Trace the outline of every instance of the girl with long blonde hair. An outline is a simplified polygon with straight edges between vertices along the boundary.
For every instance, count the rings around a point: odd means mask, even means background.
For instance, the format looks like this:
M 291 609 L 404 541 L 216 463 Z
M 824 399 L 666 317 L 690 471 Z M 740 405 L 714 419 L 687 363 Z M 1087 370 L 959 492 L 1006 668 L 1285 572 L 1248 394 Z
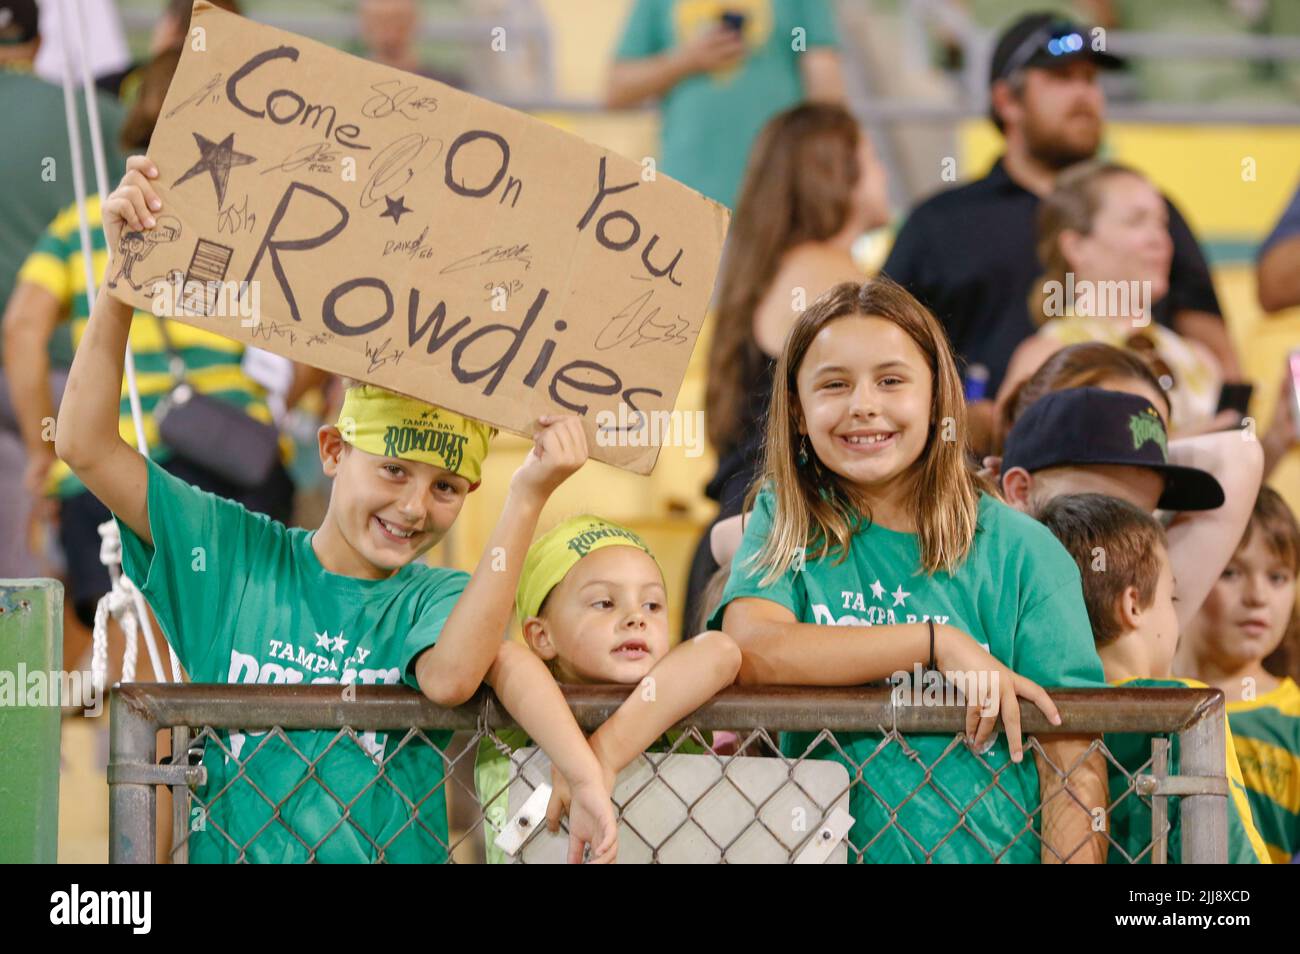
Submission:
M 720 274 L 709 347 L 706 398 L 708 438 L 718 456 L 717 469 L 704 491 L 719 504 L 718 521 L 738 515 L 761 462 L 764 417 L 770 398 L 773 369 L 785 335 L 806 303 L 837 282 L 862 279 L 863 273 L 851 254 L 854 241 L 863 233 L 889 222 L 885 171 L 853 115 L 836 103 L 805 103 L 771 117 L 752 148 Z M 692 560 L 684 619 L 690 621 L 707 608 L 701 605 L 706 582 L 718 567 L 711 554 L 707 529 Z
M 852 847 L 864 861 L 1036 861 L 1045 860 L 1105 858 L 1084 806 L 1105 806 L 1105 768 L 1085 753 L 1087 741 L 1051 736 L 1035 748 L 1058 765 L 1080 763 L 1068 780 L 1074 797 L 1050 798 L 1063 787 L 1056 771 L 1043 771 L 1042 837 L 1027 836 L 1039 798 L 1039 776 L 1023 761 L 1018 696 L 1031 700 L 1055 722 L 1056 710 L 1040 686 L 1089 686 L 1103 682 L 1074 561 L 1045 528 L 999 501 L 968 460 L 962 386 L 949 344 L 935 318 L 900 286 L 886 280 L 835 285 L 806 310 L 791 330 L 776 368 L 762 475 L 749 497 L 752 507 L 728 584 L 709 624 L 730 634 L 742 648 L 741 684 L 855 685 L 907 674 L 923 662 L 966 689 L 968 749 L 940 736 L 909 736 L 913 756 L 874 733 L 842 733 L 812 750 L 812 736 L 788 733 L 781 741 L 785 755 L 835 758 L 862 776 L 851 792 Z M 999 711 L 1007 731 L 1002 739 L 993 730 Z

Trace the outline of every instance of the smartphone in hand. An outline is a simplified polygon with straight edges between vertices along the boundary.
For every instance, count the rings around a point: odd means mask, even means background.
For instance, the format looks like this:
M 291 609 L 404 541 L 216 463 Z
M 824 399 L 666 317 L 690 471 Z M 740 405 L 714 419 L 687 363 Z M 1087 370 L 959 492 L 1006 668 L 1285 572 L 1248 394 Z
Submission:
M 1221 388 L 1216 414 L 1228 410 L 1236 411 L 1243 418 L 1247 416 L 1249 403 L 1253 392 L 1253 385 L 1245 382 L 1237 383 L 1224 383 Z

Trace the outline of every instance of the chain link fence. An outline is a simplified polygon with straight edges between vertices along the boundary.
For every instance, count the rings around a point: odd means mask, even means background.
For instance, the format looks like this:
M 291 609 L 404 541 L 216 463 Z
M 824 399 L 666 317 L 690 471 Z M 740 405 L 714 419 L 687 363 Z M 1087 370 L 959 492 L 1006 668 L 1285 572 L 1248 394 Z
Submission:
M 1172 849 L 1184 863 L 1225 862 L 1227 855 L 1224 703 L 1217 689 L 1054 690 L 1063 723 L 1054 727 L 1027 702 L 1021 708 L 1026 740 L 1023 764 L 1010 763 L 1003 743 L 980 755 L 964 742 L 965 708 L 948 705 L 904 705 L 889 688 L 736 687 L 721 693 L 622 773 L 613 796 L 620 821 L 620 862 L 720 862 L 1029 861 L 1070 859 L 1044 842 L 1043 821 L 1056 799 L 1067 799 L 1088 815 L 1112 862 L 1167 862 Z M 563 856 L 564 837 L 543 831 L 544 796 L 528 798 L 550 778 L 549 767 L 486 688 L 464 706 L 446 710 L 401 687 L 278 686 L 132 684 L 116 687 L 111 700 L 110 861 L 152 863 L 164 850 L 172 862 L 409 862 L 550 861 Z M 628 687 L 566 687 L 565 694 L 581 728 L 592 732 L 627 698 Z M 1105 762 L 1109 803 L 1085 806 L 1070 787 L 1074 775 Z M 159 850 L 158 787 L 172 790 L 171 825 Z M 1078 742 L 1068 764 L 1058 764 L 1049 750 L 1065 735 Z M 159 757 L 159 730 L 172 729 L 171 753 Z

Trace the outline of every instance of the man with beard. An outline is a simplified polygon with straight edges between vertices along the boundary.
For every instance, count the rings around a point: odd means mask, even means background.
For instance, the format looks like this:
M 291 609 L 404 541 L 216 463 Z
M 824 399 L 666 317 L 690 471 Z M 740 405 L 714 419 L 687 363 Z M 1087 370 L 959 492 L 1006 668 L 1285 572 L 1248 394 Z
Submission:
M 914 209 L 899 234 L 883 271 L 928 305 L 944 325 L 955 349 L 970 368 L 981 364 L 988 374 L 982 395 L 969 387 L 984 376 L 968 372 L 972 444 L 977 450 L 987 446 L 992 424 L 991 398 L 998 390 L 1015 347 L 1036 330 L 1028 309 L 1029 292 L 1042 270 L 1036 251 L 1038 206 L 1061 169 L 1096 155 L 1104 128 L 1105 96 L 1098 82 L 1098 69 L 1122 67 L 1121 60 L 1103 51 L 1104 35 L 1046 13 L 1023 16 L 1005 31 L 995 47 L 990 76 L 990 117 L 1005 137 L 1006 150 L 984 178 L 931 197 Z M 1168 224 L 1174 248 L 1167 296 L 1153 308 L 1155 320 L 1207 345 L 1219 359 L 1228 381 L 1240 380 L 1240 370 L 1227 333 L 1206 262 L 1186 221 L 1170 202 Z

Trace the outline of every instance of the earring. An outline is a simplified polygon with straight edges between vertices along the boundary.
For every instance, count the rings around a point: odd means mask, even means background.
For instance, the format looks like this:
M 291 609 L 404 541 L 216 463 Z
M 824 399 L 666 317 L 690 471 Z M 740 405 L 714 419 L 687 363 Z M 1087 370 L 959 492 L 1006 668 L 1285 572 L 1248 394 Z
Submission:
M 800 449 L 797 458 L 798 467 L 803 467 L 808 464 L 809 458 L 807 447 L 807 436 L 806 434 L 801 437 Z

